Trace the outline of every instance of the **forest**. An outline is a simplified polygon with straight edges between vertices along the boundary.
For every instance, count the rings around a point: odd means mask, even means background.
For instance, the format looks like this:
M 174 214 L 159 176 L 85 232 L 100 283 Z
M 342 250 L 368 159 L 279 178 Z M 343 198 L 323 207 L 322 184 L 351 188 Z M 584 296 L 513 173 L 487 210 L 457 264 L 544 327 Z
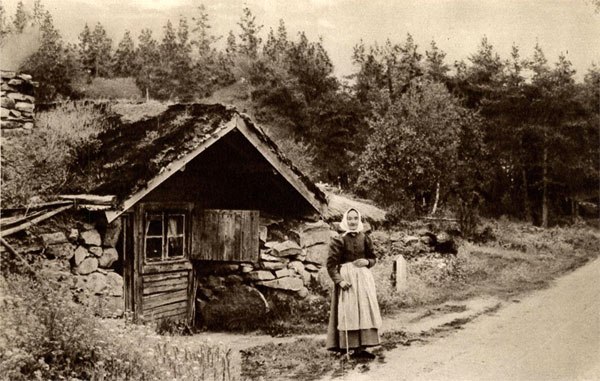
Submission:
M 136 37 L 127 30 L 119 41 L 112 41 L 102 24 L 85 25 L 76 43 L 64 40 L 41 0 L 36 0 L 31 10 L 20 1 L 13 16 L 0 7 L 0 38 L 4 47 L 14 38 L 36 31 L 37 47 L 14 69 L 31 75 L 39 84 L 35 94 L 38 103 L 91 98 L 129 98 L 176 102 L 216 101 L 235 104 L 262 124 L 296 164 L 316 181 L 325 182 L 362 197 L 370 198 L 388 210 L 390 221 L 450 213 L 460 219 L 465 234 L 473 229 L 477 216 L 499 217 L 503 215 L 543 226 L 574 222 L 582 216 L 598 217 L 600 166 L 600 68 L 594 63 L 579 82 L 575 78 L 575 70 L 566 56 L 546 57 L 542 46 L 536 45 L 532 52 L 523 52 L 514 45 L 509 57 L 501 57 L 486 36 L 467 59 L 450 63 L 434 41 L 424 48 L 417 45 L 410 34 L 370 45 L 357 40 L 353 53 L 354 73 L 346 78 L 335 77 L 333 64 L 321 40 L 310 41 L 304 32 L 289 36 L 284 19 L 267 29 L 247 6 L 240 10 L 239 20 L 226 37 L 212 34 L 210 13 L 201 4 L 192 15 L 174 21 L 166 20 L 160 36 L 147 27 Z M 129 94 L 120 94 L 131 87 Z

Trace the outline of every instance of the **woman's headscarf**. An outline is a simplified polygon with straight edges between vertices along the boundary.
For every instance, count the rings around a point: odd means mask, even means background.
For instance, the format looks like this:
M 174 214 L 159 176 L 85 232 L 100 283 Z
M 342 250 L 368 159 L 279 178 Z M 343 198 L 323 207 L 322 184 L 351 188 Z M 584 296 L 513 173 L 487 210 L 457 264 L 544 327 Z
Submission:
M 343 235 L 345 235 L 349 233 L 357 233 L 363 231 L 364 227 L 363 223 L 362 222 L 362 217 L 360 213 L 357 209 L 353 208 L 349 208 L 344 214 L 341 222 L 339 226 L 342 231 L 343 229 Z M 348 225 L 348 215 L 350 211 L 355 211 L 358 215 L 358 224 L 356 229 L 351 231 Z

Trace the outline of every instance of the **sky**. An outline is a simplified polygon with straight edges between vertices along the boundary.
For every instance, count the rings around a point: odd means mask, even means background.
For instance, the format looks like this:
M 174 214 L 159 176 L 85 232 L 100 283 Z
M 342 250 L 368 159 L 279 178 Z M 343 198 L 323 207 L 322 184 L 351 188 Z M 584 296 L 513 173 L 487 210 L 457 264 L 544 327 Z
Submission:
M 159 39 L 162 35 L 162 28 L 169 18 L 175 26 L 180 16 L 193 17 L 198 5 L 204 3 L 208 11 L 214 34 L 225 36 L 219 43 L 223 44 L 229 30 L 239 33 L 237 23 L 246 4 L 264 27 L 261 33 L 264 39 L 270 27 L 276 29 L 280 18 L 285 21 L 290 37 L 304 30 L 311 41 L 321 37 L 335 67 L 335 74 L 341 77 L 356 70 L 351 59 L 353 48 L 361 39 L 367 44 L 384 43 L 388 38 L 393 42 L 403 42 L 410 32 L 423 54 L 433 39 L 447 55 L 446 60 L 449 64 L 467 58 L 476 51 L 482 37 L 486 36 L 502 58 L 508 58 L 513 43 L 520 47 L 523 56 L 530 56 L 536 43 L 540 44 L 550 62 L 554 63 L 560 53 L 564 53 L 577 71 L 576 78 L 581 79 L 593 62 L 600 64 L 600 12 L 595 11 L 594 0 L 348 0 L 239 0 L 41 0 L 53 16 L 56 26 L 67 41 L 75 42 L 86 22 L 92 26 L 99 22 L 105 27 L 115 47 L 126 29 L 137 37 L 142 28 L 151 28 Z M 1 0 L 9 16 L 13 14 L 18 0 Z M 23 0 L 30 10 L 34 0 Z

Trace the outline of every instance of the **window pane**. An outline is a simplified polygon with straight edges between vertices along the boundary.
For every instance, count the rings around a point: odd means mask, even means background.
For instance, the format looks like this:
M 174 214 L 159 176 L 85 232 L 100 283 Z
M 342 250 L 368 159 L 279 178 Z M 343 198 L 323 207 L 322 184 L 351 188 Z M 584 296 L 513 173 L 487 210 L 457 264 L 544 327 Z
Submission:
M 179 215 L 180 216 L 174 215 L 176 216 L 168 216 L 168 236 L 173 236 L 182 235 L 183 233 L 184 220 L 183 216 Z
M 163 232 L 162 225 L 162 216 L 160 215 L 149 215 L 148 217 L 146 231 L 146 235 L 149 236 L 162 236 Z
M 184 241 L 183 237 L 169 237 L 168 240 L 168 257 L 172 257 L 183 256 L 183 245 Z
M 160 260 L 162 256 L 162 237 L 158 238 L 146 238 L 146 258 L 152 260 Z

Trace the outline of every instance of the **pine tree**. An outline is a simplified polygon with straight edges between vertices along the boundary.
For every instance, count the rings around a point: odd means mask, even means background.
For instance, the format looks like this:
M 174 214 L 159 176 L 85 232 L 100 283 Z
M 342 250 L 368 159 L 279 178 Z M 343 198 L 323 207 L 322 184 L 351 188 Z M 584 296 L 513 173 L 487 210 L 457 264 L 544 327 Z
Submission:
M 83 31 L 79 35 L 79 52 L 81 64 L 82 68 L 89 74 L 91 74 L 91 70 L 94 65 L 94 58 L 92 48 L 92 37 L 91 32 L 87 23 L 85 23 Z
M 71 74 L 76 73 L 76 68 L 70 59 L 59 32 L 54 26 L 52 16 L 47 11 L 40 29 L 41 33 L 40 45 L 37 51 L 24 62 L 20 69 L 21 71 L 29 73 L 39 82 L 39 86 L 36 90 L 36 98 L 41 101 L 49 101 L 54 99 L 58 95 L 68 96 L 72 94 L 71 81 L 72 79 Z
M 34 3 L 33 13 L 32 18 L 32 23 L 35 25 L 40 26 L 43 24 L 46 12 L 45 8 L 41 0 L 35 0 Z
M 157 69 L 160 64 L 160 54 L 157 41 L 153 38 L 151 29 L 144 29 L 140 32 L 138 47 L 136 51 L 136 65 L 138 68 L 136 75 L 136 83 L 140 89 L 145 92 L 147 100 L 150 97 L 150 92 L 153 88 L 157 74 Z
M 262 40 L 258 35 L 263 26 L 256 23 L 256 18 L 248 7 L 243 8 L 243 14 L 238 24 L 242 31 L 239 35 L 241 41 L 238 48 L 241 53 L 251 58 L 257 58 L 258 54 L 258 49 L 262 41 Z
M 192 31 L 196 37 L 193 41 L 193 43 L 196 47 L 200 57 L 205 57 L 212 54 L 212 44 L 220 39 L 210 33 L 211 27 L 208 14 L 205 7 L 202 3 L 198 8 L 198 16 L 193 18 L 195 25 Z
M 106 31 L 102 25 L 98 22 L 95 27 L 91 35 L 91 45 L 94 65 L 92 69 L 92 72 L 95 77 L 109 77 L 110 73 L 112 41 L 107 35 Z
M 233 55 L 237 53 L 237 45 L 234 33 L 230 29 L 226 42 L 226 48 L 225 50 L 227 55 Z
M 133 40 L 131 37 L 130 31 L 127 30 L 119 44 L 113 56 L 112 69 L 113 74 L 118 77 L 128 77 L 134 75 L 136 68 L 136 59 L 135 48 Z
M 270 28 L 267 39 L 264 45 L 263 46 L 263 56 L 267 57 L 274 61 L 277 59 L 277 47 L 276 45 L 277 43 L 274 32 L 272 28 Z
M 288 40 L 287 31 L 283 18 L 279 20 L 279 25 L 277 30 L 276 45 L 276 50 L 279 52 L 285 52 L 287 49 L 289 44 Z
M 7 24 L 6 15 L 6 11 L 3 5 L 0 2 L 0 45 L 1 45 L 6 35 L 7 36 L 10 32 L 11 34 L 11 28 L 9 24 Z
M 23 33 L 28 24 L 30 17 L 29 13 L 26 10 L 24 5 L 21 0 L 17 4 L 17 6 L 13 20 L 13 26 L 12 30 L 17 34 Z
M 426 58 L 425 60 L 426 64 L 426 75 L 434 81 L 444 83 L 446 83 L 448 79 L 448 73 L 450 69 L 448 65 L 444 61 L 446 53 L 440 50 L 435 42 L 436 41 L 431 41 L 430 48 L 431 49 L 425 52 Z

